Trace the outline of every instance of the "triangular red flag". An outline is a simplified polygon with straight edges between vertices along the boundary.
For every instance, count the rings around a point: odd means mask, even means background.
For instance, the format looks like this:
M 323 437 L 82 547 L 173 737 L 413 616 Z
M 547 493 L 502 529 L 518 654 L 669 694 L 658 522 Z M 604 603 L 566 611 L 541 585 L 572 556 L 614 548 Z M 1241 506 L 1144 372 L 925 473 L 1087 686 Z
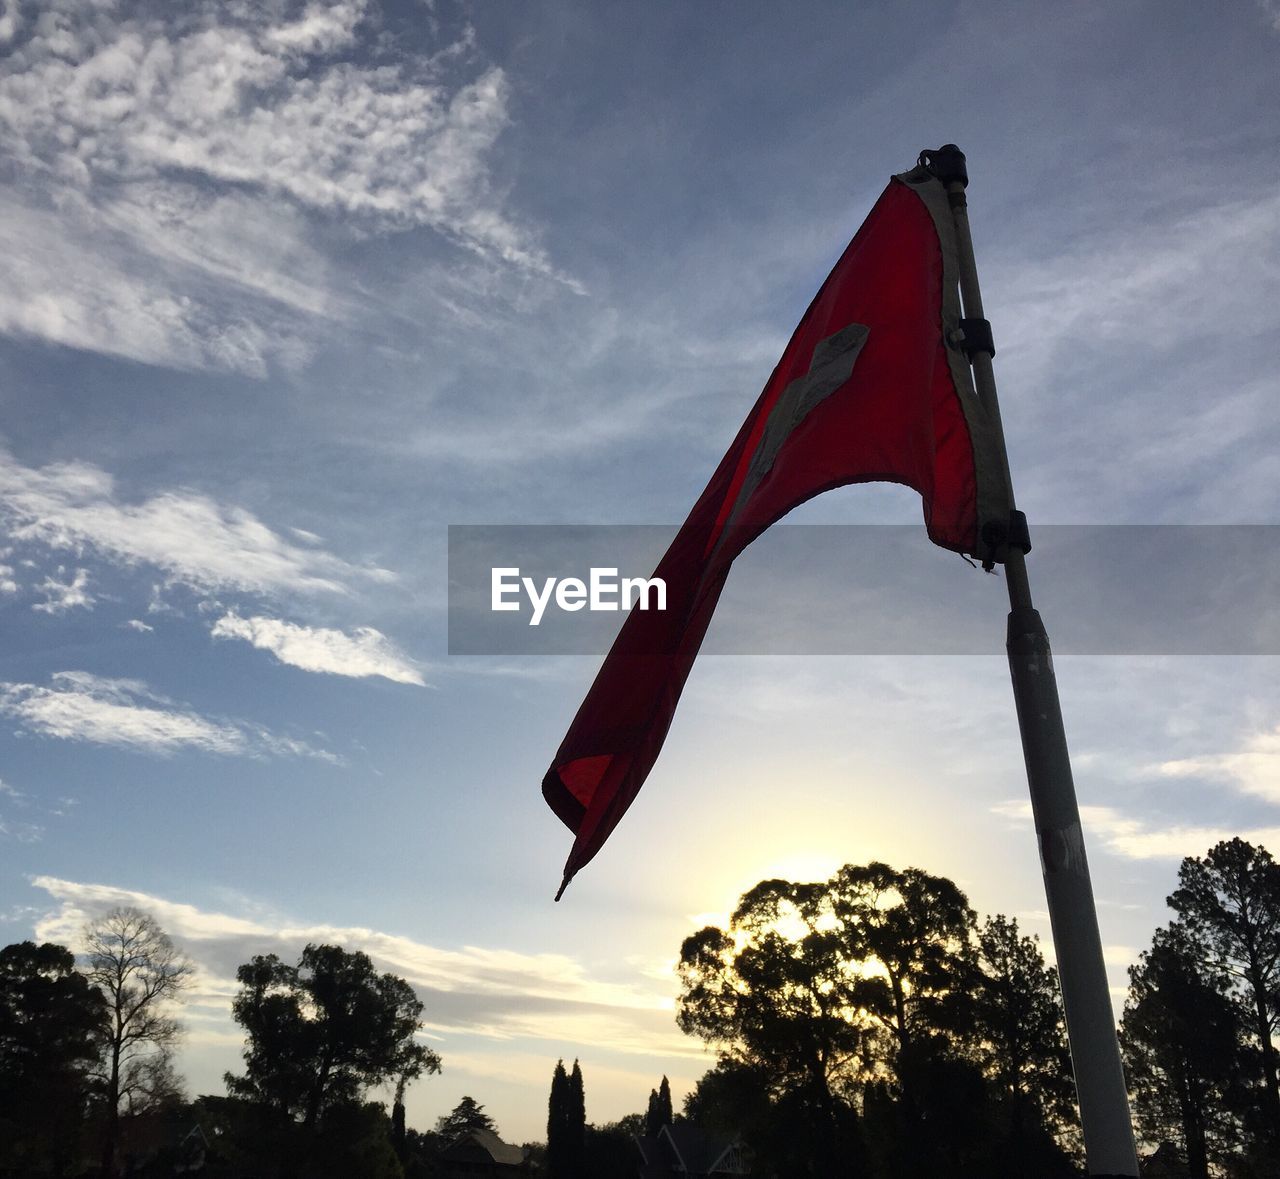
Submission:
M 905 484 L 922 494 L 928 536 L 940 546 L 981 558 L 989 557 L 989 537 L 1002 534 L 1011 510 L 995 428 L 974 392 L 970 367 L 962 348 L 954 223 L 943 185 L 923 166 L 893 178 L 805 313 L 760 397 L 653 575 L 667 584 L 666 610 L 632 609 L 542 782 L 545 800 L 576 836 L 558 897 L 575 873 L 594 856 L 632 802 L 655 762 L 732 563 L 754 538 L 800 503 L 824 491 L 854 482 L 889 481 Z

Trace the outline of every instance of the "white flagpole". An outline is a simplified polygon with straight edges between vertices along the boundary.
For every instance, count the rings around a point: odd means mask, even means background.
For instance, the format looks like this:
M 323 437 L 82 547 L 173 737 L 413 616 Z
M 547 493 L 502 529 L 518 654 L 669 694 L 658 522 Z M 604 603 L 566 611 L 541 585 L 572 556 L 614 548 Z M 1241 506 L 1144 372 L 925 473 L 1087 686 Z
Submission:
M 1033 607 L 1025 563 L 1026 518 L 1014 511 L 1001 547 L 1010 604 L 1007 649 L 1061 986 L 1089 1176 L 1138 1177 L 1138 1167 L 1126 1088 L 1049 641 L 1038 611 Z M 993 423 L 1007 476 L 1008 463 L 992 363 L 994 352 L 982 305 L 964 193 L 968 182 L 965 155 L 953 144 L 921 154 L 921 161 L 945 185 L 954 220 L 968 352 L 978 395 Z

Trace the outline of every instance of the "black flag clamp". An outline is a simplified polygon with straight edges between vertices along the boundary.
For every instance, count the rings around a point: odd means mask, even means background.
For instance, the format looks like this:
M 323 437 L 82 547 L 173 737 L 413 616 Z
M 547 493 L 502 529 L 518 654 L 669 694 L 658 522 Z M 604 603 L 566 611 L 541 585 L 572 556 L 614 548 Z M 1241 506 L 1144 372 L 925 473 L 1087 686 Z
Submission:
M 924 149 L 918 157 L 918 164 L 926 169 L 948 189 L 948 200 L 952 207 L 962 207 L 966 205 L 964 190 L 968 185 L 967 163 L 965 153 L 954 144 L 946 144 L 937 149 Z M 950 191 L 952 183 L 960 186 L 957 191 Z
M 996 520 L 989 520 L 983 525 L 981 538 L 987 550 L 981 566 L 986 571 L 991 572 L 997 562 L 1003 563 L 1004 558 L 1001 554 L 1011 548 L 1017 548 L 1026 556 L 1032 549 L 1026 515 L 1021 510 L 1011 509 L 1007 523 Z
M 957 345 L 964 352 L 971 364 L 975 355 L 980 352 L 985 352 L 989 357 L 994 358 L 995 350 L 990 322 L 984 318 L 960 318 L 958 325 L 961 335 Z

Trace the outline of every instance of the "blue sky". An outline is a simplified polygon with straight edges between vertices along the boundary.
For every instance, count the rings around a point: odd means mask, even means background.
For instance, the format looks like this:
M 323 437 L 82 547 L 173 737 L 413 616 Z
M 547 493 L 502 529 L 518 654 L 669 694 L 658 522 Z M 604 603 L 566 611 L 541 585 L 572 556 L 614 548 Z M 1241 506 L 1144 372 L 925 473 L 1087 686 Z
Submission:
M 447 524 L 679 522 L 749 407 L 807 302 L 891 173 L 949 139 L 969 152 L 971 210 L 1020 505 L 1036 523 L 1279 523 L 1273 335 L 1280 288 L 1275 112 L 1280 104 L 1280 8 L 1266 3 L 495 4 L 7 2 L 0 11 L 0 235 L 8 264 L 0 300 L 0 612 L 0 933 L 72 939 L 86 916 L 122 900 L 151 909 L 200 966 L 183 1061 L 193 1091 L 216 1091 L 240 1044 L 226 1010 L 236 963 L 324 938 L 363 947 L 418 988 L 445 1072 L 410 1089 L 409 1121 L 424 1126 L 470 1092 L 516 1141 L 540 1136 L 555 1058 L 581 1056 L 593 1121 L 638 1110 L 664 1071 L 682 1093 L 711 1061 L 673 1028 L 671 963 L 683 937 L 765 874 L 815 873 L 874 857 L 953 875 L 982 912 L 1006 911 L 1048 936 L 1002 645 L 1000 587 L 992 583 L 990 657 L 712 657 L 697 666 L 659 767 L 621 829 L 557 907 L 550 904 L 570 837 L 540 801 L 538 783 L 596 667 L 592 658 L 449 658 L 445 640 Z M 1061 658 L 1059 674 L 1115 987 L 1162 915 L 1179 857 L 1235 831 L 1280 845 L 1280 711 L 1274 658 Z M 796 514 L 807 522 L 916 522 L 920 506 L 905 489 L 861 486 L 820 498 Z M 1036 584 L 1052 635 L 1055 604 L 1089 587 Z M 939 587 L 957 574 L 939 551 Z

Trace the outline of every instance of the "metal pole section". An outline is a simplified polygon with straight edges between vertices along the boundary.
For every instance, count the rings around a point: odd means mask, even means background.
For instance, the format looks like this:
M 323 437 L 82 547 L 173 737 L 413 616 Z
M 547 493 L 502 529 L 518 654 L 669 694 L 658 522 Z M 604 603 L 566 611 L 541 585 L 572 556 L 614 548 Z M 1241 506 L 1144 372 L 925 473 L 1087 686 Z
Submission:
M 1041 617 L 1033 606 L 1023 550 L 1010 546 L 1004 564 L 1011 610 L 1008 618 L 1007 649 L 1060 980 L 1089 1175 L 1138 1177 L 1137 1158 L 1094 901 L 1049 642 Z M 964 156 L 949 144 L 934 155 L 953 151 L 958 158 L 958 175 L 944 172 L 956 233 L 964 317 L 984 320 L 965 197 Z M 995 427 L 1007 477 L 1008 463 L 990 351 L 980 350 L 970 355 L 976 391 Z

